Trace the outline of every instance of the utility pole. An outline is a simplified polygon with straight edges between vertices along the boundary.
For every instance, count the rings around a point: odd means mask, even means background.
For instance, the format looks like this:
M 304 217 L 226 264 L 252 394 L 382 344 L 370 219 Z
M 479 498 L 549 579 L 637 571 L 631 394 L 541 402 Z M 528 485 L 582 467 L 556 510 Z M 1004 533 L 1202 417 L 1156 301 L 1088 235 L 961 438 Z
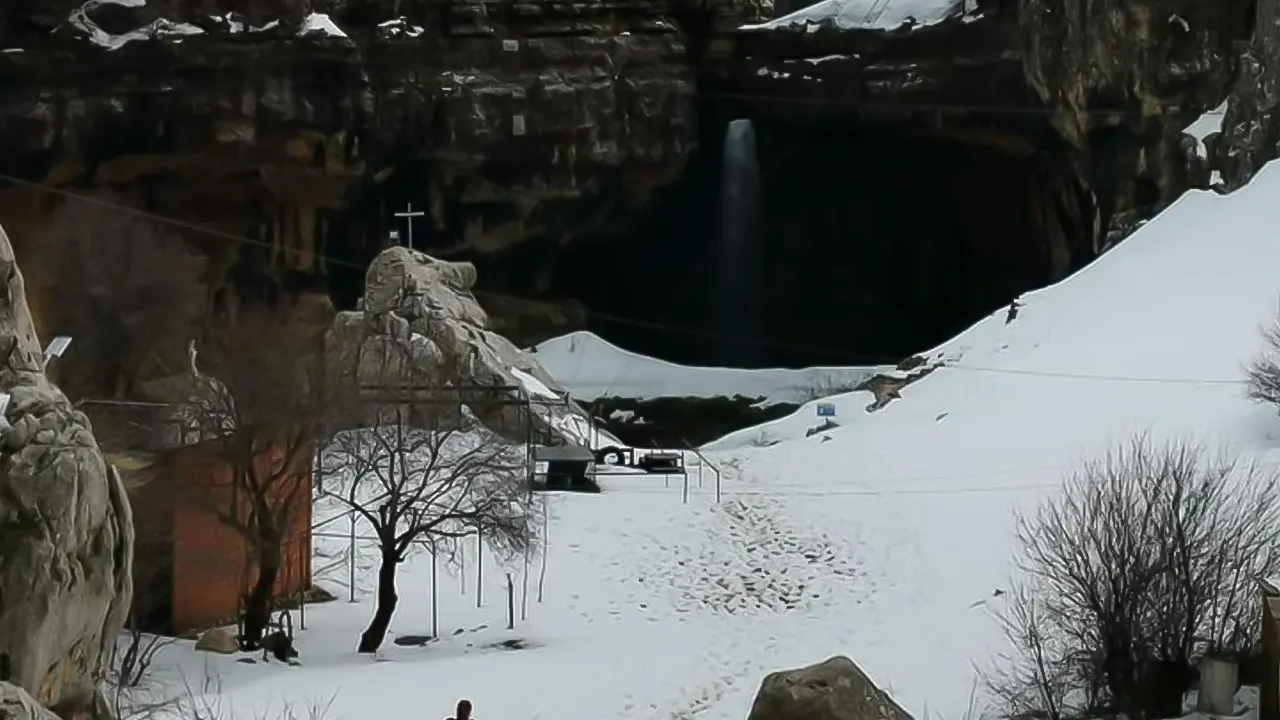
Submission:
M 424 211 L 413 211 L 411 203 L 407 203 L 405 211 L 394 213 L 396 217 L 407 219 L 408 227 L 408 232 L 407 236 L 409 249 L 413 250 L 413 230 L 414 220 L 425 215 Z

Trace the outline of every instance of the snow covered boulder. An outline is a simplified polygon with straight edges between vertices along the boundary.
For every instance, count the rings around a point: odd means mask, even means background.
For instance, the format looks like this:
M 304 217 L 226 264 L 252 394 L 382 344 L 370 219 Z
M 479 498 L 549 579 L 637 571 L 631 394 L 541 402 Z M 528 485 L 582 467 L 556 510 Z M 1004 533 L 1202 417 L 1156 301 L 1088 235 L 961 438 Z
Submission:
M 474 264 L 441 261 L 417 251 L 398 246 L 383 250 L 367 270 L 365 291 L 359 310 L 339 313 L 326 338 L 326 364 L 330 380 L 348 388 L 360 385 L 427 386 L 458 382 L 475 386 L 507 386 L 521 388 L 531 399 L 535 425 L 573 445 L 590 446 L 591 425 L 584 410 L 564 398 L 564 390 L 538 363 L 536 354 L 527 353 L 488 328 L 488 317 L 470 291 L 477 279 Z M 466 403 L 472 412 L 495 431 L 524 440 L 518 408 L 491 402 L 493 395 L 469 392 Z
M 910 715 L 875 684 L 848 657 L 836 656 L 821 663 L 801 668 L 771 673 L 763 680 L 747 720 L 912 720 Z

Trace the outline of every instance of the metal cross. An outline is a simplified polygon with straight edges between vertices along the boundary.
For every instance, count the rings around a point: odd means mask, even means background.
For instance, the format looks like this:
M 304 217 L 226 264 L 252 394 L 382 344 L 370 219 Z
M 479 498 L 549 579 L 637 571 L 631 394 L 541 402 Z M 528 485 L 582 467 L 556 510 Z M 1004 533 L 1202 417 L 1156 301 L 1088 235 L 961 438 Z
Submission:
M 414 219 L 425 215 L 424 211 L 413 211 L 411 203 L 407 203 L 405 211 L 394 213 L 395 216 L 401 218 L 407 218 L 408 226 L 408 248 L 413 250 L 413 229 Z

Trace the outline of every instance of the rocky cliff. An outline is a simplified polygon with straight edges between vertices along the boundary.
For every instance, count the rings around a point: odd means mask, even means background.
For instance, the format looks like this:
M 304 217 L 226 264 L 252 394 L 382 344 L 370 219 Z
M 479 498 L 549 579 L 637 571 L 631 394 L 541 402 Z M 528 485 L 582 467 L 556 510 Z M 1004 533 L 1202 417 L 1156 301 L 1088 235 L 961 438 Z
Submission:
M 725 260 L 717 249 L 720 145 L 729 120 L 749 117 L 758 128 L 764 278 L 756 289 L 769 309 L 757 334 L 762 362 L 878 362 L 914 352 L 1020 294 L 1075 270 L 1189 187 L 1236 187 L 1276 152 L 1276 0 L 938 0 L 934 3 L 856 0 L 772 4 L 764 0 L 282 0 L 261 4 L 238 0 L 22 0 L 0 13 L 0 174 L 75 192 L 107 188 L 149 211 L 224 233 L 220 238 L 185 229 L 209 254 L 209 296 L 275 297 L 282 292 L 329 292 L 340 309 L 353 306 L 367 265 L 393 230 L 439 258 L 475 261 L 496 327 L 526 342 L 584 324 L 631 347 L 686 361 L 705 361 L 719 343 L 706 288 Z M 0 191 L 0 217 L 37 245 L 46 216 L 63 200 L 26 185 Z M 1226 101 L 1226 122 L 1202 154 L 1181 128 Z M 840 338 L 814 343 L 832 308 L 850 320 Z M 410 221 L 393 216 L 411 205 L 425 215 Z
M 412 203 L 428 213 L 414 228 L 416 242 L 449 252 L 505 250 L 593 228 L 619 227 L 652 190 L 674 178 L 694 144 L 693 86 L 684 37 L 669 7 L 659 0 L 548 3 L 432 0 L 239 2 L 232 0 L 191 3 L 125 0 L 30 0 L 5 7 L 0 27 L 0 172 L 62 189 L 102 185 L 126 191 L 140 208 L 257 241 L 260 245 L 212 242 L 210 284 L 236 283 L 241 294 L 268 294 L 279 289 L 332 289 L 349 302 L 358 297 L 363 270 L 394 226 L 406 230 L 392 214 Z M 39 224 L 50 199 L 20 188 L 8 190 L 4 211 L 10 222 Z
M 65 719 L 95 716 L 100 699 L 96 692 L 105 656 L 124 623 L 132 593 L 133 530 L 131 512 L 120 477 L 104 460 L 86 419 L 45 376 L 40 343 L 27 308 L 24 283 L 7 236 L 0 229 L 0 357 L 0 389 L 12 396 L 6 415 L 9 426 L 0 431 L 0 711 L 24 703 L 23 695 L 3 685 L 10 682 Z

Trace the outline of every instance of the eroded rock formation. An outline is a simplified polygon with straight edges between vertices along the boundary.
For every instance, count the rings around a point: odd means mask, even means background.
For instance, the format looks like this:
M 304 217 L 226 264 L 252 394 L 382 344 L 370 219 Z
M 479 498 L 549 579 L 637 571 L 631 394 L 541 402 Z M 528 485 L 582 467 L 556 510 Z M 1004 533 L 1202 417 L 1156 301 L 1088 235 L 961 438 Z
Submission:
M 56 715 L 41 706 L 23 689 L 10 683 L 0 681 L 0 720 L 60 720 Z
M 326 382 L 346 387 L 368 389 L 392 403 L 405 402 L 434 407 L 448 417 L 452 407 L 466 406 L 492 429 L 522 442 L 527 439 L 531 422 L 545 442 L 554 439 L 578 446 L 592 447 L 592 426 L 585 412 L 565 396 L 563 388 L 538 364 L 536 355 L 519 349 L 504 337 L 488 329 L 488 317 L 470 292 L 476 281 L 476 269 L 468 263 L 449 263 L 400 246 L 384 250 L 369 267 L 366 292 L 358 310 L 339 313 L 326 339 Z M 523 392 L 532 402 L 523 408 L 515 403 Z M 456 387 L 456 394 L 440 390 L 445 383 Z
M 0 390 L 12 395 L 6 418 L 13 427 L 2 431 L 0 442 L 0 665 L 7 680 L 65 719 L 88 717 L 98 700 L 96 689 L 106 651 L 124 624 L 132 594 L 133 529 L 130 508 L 119 475 L 105 462 L 86 419 L 49 380 L 43 371 L 42 350 L 26 303 L 24 283 L 7 236 L 0 232 L 0 358 Z M 10 691 L 3 702 L 24 702 Z

